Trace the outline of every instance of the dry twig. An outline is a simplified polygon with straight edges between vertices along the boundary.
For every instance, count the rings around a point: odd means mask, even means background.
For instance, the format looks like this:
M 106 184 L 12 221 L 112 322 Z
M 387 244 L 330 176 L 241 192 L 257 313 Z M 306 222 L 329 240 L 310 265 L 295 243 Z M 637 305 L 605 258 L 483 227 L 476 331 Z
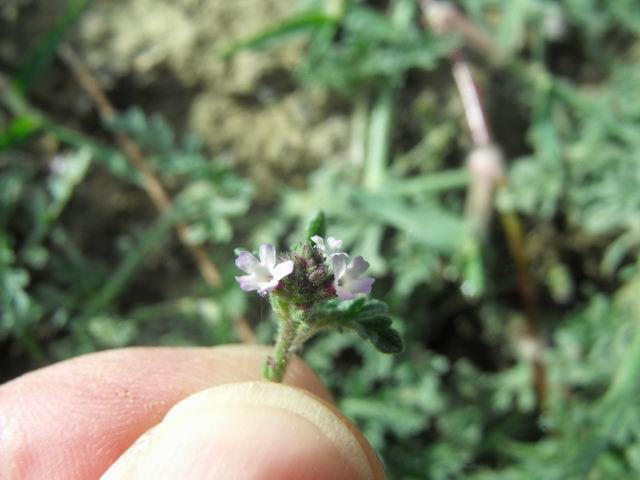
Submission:
M 166 213 L 173 209 L 173 203 L 170 196 L 146 159 L 141 149 L 126 133 L 120 132 L 114 134 L 118 144 L 133 167 L 140 173 L 144 188 L 158 211 L 162 214 Z M 107 122 L 118 114 L 116 110 L 94 76 L 68 45 L 64 45 L 59 48 L 59 53 L 74 75 L 81 86 L 92 99 L 102 119 Z M 189 238 L 187 225 L 180 222 L 175 226 L 179 241 L 192 257 L 197 266 L 202 277 L 210 286 L 217 289 L 221 286 L 221 278 L 218 269 L 202 246 L 194 244 Z M 246 343 L 254 342 L 255 336 L 248 322 L 243 317 L 235 318 L 236 329 L 241 339 Z
M 480 239 L 484 239 L 493 204 L 495 192 L 507 186 L 507 178 L 505 174 L 501 150 L 496 144 L 491 133 L 490 124 L 483 105 L 479 88 L 467 63 L 462 52 L 458 51 L 451 58 L 453 75 L 463 103 L 466 118 L 475 148 L 469 158 L 469 166 L 472 176 L 472 181 L 467 201 L 467 216 L 474 232 Z M 537 304 L 534 283 L 531 277 L 529 259 L 526 249 L 524 234 L 520 220 L 514 211 L 500 211 L 500 218 L 516 268 L 518 288 L 526 320 L 525 337 L 522 343 L 526 345 L 525 352 L 532 361 L 535 385 L 539 404 L 544 407 L 547 389 L 546 369 L 541 357 L 542 343 L 539 337 L 537 325 Z M 494 54 L 495 48 L 487 35 L 478 28 L 450 3 L 436 0 L 421 0 L 421 5 L 424 15 L 425 23 L 433 30 L 439 33 L 454 31 L 461 34 L 466 42 L 488 54 Z

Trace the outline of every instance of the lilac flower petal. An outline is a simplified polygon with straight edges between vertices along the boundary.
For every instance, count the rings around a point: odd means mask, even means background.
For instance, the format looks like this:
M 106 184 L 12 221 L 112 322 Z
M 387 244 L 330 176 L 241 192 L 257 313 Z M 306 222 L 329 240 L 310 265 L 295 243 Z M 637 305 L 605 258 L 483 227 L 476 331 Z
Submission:
M 290 260 L 281 263 L 277 265 L 271 270 L 271 275 L 272 273 L 274 279 L 278 281 L 285 277 L 293 272 L 294 266 L 294 262 Z
M 336 252 L 338 248 L 340 248 L 342 244 L 342 240 L 339 240 L 334 237 L 328 237 L 326 242 L 329 248 L 332 252 Z
M 371 292 L 373 283 L 375 282 L 375 279 L 371 277 L 362 277 L 364 278 L 357 279 L 353 281 L 349 284 L 349 288 L 351 292 L 356 293 L 368 294 Z
M 357 278 L 369 268 L 369 263 L 361 256 L 356 256 L 352 261 L 348 269 L 348 275 L 352 278 Z
M 356 257 L 348 263 L 348 257 L 344 254 L 339 254 L 332 258 L 334 266 L 334 287 L 338 296 L 342 299 L 350 299 L 355 298 L 357 294 L 367 294 L 371 292 L 372 286 L 375 280 L 371 277 L 360 277 L 368 269 L 369 265 L 361 256 Z
M 315 235 L 311 237 L 311 240 L 322 250 L 324 250 L 325 246 L 325 243 L 323 238 L 317 235 Z
M 356 295 L 350 291 L 340 286 L 336 283 L 334 285 L 336 293 L 338 297 L 344 300 L 349 300 L 355 298 Z
M 294 262 L 290 260 L 277 264 L 276 252 L 274 246 L 269 244 L 262 244 L 259 249 L 259 259 L 248 252 L 241 252 L 236 260 L 236 265 L 250 275 L 241 276 L 235 277 L 241 288 L 246 291 L 252 291 L 257 290 L 260 295 L 266 295 L 277 287 L 281 279 L 292 273 L 294 266 Z
M 342 244 L 342 241 L 337 239 L 333 237 L 328 237 L 326 240 L 321 237 L 316 235 L 310 238 L 316 245 L 318 249 L 322 252 L 324 256 L 330 258 L 336 255 L 345 254 L 342 252 L 338 252 L 338 250 Z
M 274 268 L 276 264 L 276 254 L 275 247 L 270 244 L 262 244 L 259 248 L 259 252 L 260 262 L 270 270 Z
M 343 277 L 346 271 L 348 258 L 346 254 L 339 254 L 332 257 L 331 260 L 333 264 L 334 268 L 334 276 L 336 280 L 337 280 Z
M 242 251 L 239 255 L 235 262 L 236 266 L 245 272 L 251 274 L 259 263 L 259 261 L 254 255 L 246 251 Z
M 279 280 L 273 279 L 267 283 L 264 283 L 260 284 L 260 287 L 258 291 L 259 294 L 265 294 L 272 291 L 273 290 L 278 286 Z
M 248 275 L 246 276 L 240 276 L 234 277 L 239 284 L 242 290 L 247 291 L 251 291 L 258 290 L 260 287 L 256 279 L 253 275 Z

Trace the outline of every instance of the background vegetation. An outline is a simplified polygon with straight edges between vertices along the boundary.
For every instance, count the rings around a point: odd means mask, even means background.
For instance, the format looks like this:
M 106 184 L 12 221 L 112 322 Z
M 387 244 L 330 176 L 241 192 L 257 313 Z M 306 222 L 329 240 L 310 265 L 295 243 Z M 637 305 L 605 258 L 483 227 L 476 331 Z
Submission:
M 221 0 L 8 0 L 0 4 L 0 381 L 42 365 L 93 350 L 134 345 L 210 345 L 250 339 L 253 326 L 260 341 L 271 341 L 267 307 L 241 293 L 234 280 L 233 247 L 297 240 L 307 220 L 320 208 L 329 215 L 330 233 L 367 258 L 379 279 L 374 292 L 390 304 L 407 345 L 400 357 L 382 356 L 352 334 L 323 335 L 303 353 L 332 389 L 342 410 L 359 424 L 384 459 L 392 479 L 628 479 L 640 477 L 640 275 L 638 252 L 640 241 L 640 4 L 634 0 L 458 0 L 455 11 L 434 3 L 409 0 L 248 0 L 229 2 Z M 482 92 L 484 124 L 469 131 L 475 88 Z

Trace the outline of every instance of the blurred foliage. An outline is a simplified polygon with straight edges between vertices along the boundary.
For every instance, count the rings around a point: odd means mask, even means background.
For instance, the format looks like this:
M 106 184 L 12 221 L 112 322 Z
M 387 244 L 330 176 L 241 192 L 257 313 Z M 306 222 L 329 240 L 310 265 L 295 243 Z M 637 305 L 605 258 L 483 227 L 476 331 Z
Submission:
M 263 188 L 249 181 L 272 153 L 256 149 L 251 163 L 240 163 L 225 149 L 209 152 L 170 109 L 160 115 L 113 87 L 124 113 L 103 125 L 86 107 L 45 100 L 53 86 L 74 81 L 53 56 L 62 38 L 80 42 L 72 22 L 83 22 L 80 10 L 104 7 L 72 1 L 28 55 L 8 65 L 0 92 L 0 350 L 7 377 L 47 362 L 94 349 L 139 344 L 217 344 L 234 340 L 233 319 L 242 314 L 258 323 L 265 306 L 250 302 L 234 283 L 233 246 L 299 238 L 319 208 L 328 214 L 327 231 L 367 258 L 379 278 L 375 292 L 388 303 L 406 342 L 402 356 L 380 356 L 351 331 L 316 338 L 303 355 L 332 389 L 342 410 L 357 422 L 384 459 L 392 479 L 628 479 L 640 477 L 640 410 L 637 404 L 640 373 L 640 187 L 640 42 L 640 5 L 634 0 L 599 2 L 592 0 L 461 0 L 455 3 L 494 42 L 495 56 L 477 51 L 454 31 L 440 36 L 423 28 L 417 1 L 303 0 L 289 17 L 251 35 L 207 47 L 210 56 L 199 55 L 188 68 L 264 59 L 291 44 L 302 46 L 292 71 L 300 92 L 321 92 L 335 112 L 351 119 L 336 155 L 333 132 L 319 150 L 333 153 L 316 168 L 299 164 L 305 187 L 274 171 L 277 199 L 253 196 Z M 473 237 L 464 203 L 472 177 L 463 164 L 472 144 L 450 70 L 450 56 L 461 48 L 467 53 L 486 99 L 487 113 L 507 161 L 508 183 L 496 198 L 496 217 L 508 214 L 522 222 L 531 290 L 536 292 L 537 327 L 535 337 L 527 328 L 528 311 L 518 295 L 518 274 L 506 234 L 495 219 L 485 240 Z M 162 216 L 154 211 L 141 186 L 141 180 L 112 139 L 114 133 L 125 133 L 137 143 L 174 199 L 174 209 Z M 205 246 L 222 272 L 223 286 L 215 292 L 204 283 L 172 232 L 177 221 L 187 223 L 190 240 Z M 134 71 L 119 74 L 140 89 L 155 88 L 168 96 L 193 89 L 193 81 L 163 83 L 164 64 L 159 59 L 151 75 Z M 2 23 L 21 15 L 20 0 L 2 11 Z M 257 325 L 258 337 L 270 342 L 273 326 L 265 321 Z M 274 85 L 282 80 L 282 63 L 273 63 Z M 223 87 L 231 99 L 252 102 L 232 88 Z M 170 65 L 191 56 L 171 50 Z M 541 363 L 545 382 L 542 394 L 537 381 Z M 60 93 L 68 98 L 79 96 L 77 89 Z M 252 140 L 252 128 L 243 127 L 247 141 Z M 230 123 L 252 114 L 249 107 Z M 0 33 L 0 43 L 12 42 Z
M 92 192 L 79 193 L 84 182 L 99 187 L 108 171 L 136 186 L 141 186 L 139 175 L 124 159 L 106 155 L 107 166 L 116 167 L 105 171 L 93 159 L 101 154 L 91 142 L 75 151 L 64 148 L 47 162 L 18 162 L 20 149 L 6 150 L 2 157 L 8 162 L 0 175 L 3 193 L 2 268 L 0 276 L 3 285 L 0 330 L 3 336 L 16 336 L 37 362 L 48 358 L 62 358 L 75 353 L 101 348 L 127 345 L 139 337 L 139 322 L 146 321 L 151 310 L 160 317 L 167 315 L 196 320 L 190 335 L 188 327 L 179 335 L 171 335 L 172 342 L 184 343 L 203 342 L 205 338 L 224 342 L 233 339 L 231 320 L 243 303 L 233 291 L 228 294 L 237 299 L 231 302 L 223 292 L 218 301 L 177 297 L 173 303 L 160 302 L 161 306 L 141 305 L 125 312 L 118 308 L 119 301 L 146 261 L 163 246 L 169 246 L 171 228 L 178 222 L 186 222 L 188 238 L 195 244 L 210 242 L 227 245 L 233 236 L 232 219 L 244 215 L 248 210 L 252 195 L 252 186 L 234 173 L 224 161 L 212 159 L 203 154 L 199 140 L 192 134 L 179 141 L 170 126 L 159 116 L 148 118 L 139 109 L 133 109 L 107 122 L 106 128 L 119 133 L 126 132 L 145 152 L 147 158 L 161 175 L 163 182 L 175 195 L 174 209 L 162 215 L 142 216 L 113 242 L 114 251 L 88 259 L 82 252 L 93 239 L 87 239 L 81 229 L 87 225 L 83 215 L 99 215 L 80 204 L 75 204 L 78 225 L 65 225 L 62 215 L 74 195 L 86 199 Z M 41 330 L 45 339 L 67 331 L 59 340 L 49 342 L 47 353 L 32 332 Z M 96 197 L 109 210 L 119 199 L 118 192 L 110 192 L 107 197 Z M 96 179 L 89 179 L 91 169 Z

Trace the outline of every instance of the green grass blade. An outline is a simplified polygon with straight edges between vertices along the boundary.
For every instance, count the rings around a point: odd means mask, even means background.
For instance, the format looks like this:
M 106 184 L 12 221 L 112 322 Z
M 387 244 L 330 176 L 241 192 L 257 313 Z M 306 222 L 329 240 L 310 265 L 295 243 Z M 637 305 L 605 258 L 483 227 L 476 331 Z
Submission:
M 71 29 L 91 2 L 91 0 L 69 0 L 65 13 L 45 35 L 42 40 L 38 43 L 16 75 L 14 79 L 19 89 L 26 92 L 34 85 L 55 54 L 58 47 L 67 35 Z
M 39 131 L 41 127 L 40 123 L 32 117 L 24 115 L 14 118 L 10 123 L 6 129 L 0 132 L 0 152 L 7 150 L 17 145 L 26 140 Z
M 222 51 L 222 55 L 225 59 L 231 57 L 242 50 L 262 48 L 274 42 L 288 38 L 293 36 L 312 32 L 321 27 L 336 24 L 339 19 L 335 17 L 322 12 L 311 11 L 313 12 L 305 12 L 299 15 L 291 17 L 276 25 L 247 38 L 239 41 Z
M 172 218 L 167 215 L 159 219 L 143 236 L 137 246 L 128 253 L 120 263 L 111 276 L 97 292 L 88 301 L 82 313 L 84 319 L 88 318 L 100 312 L 116 302 L 116 300 L 124 291 L 149 254 L 165 241 L 172 225 Z

